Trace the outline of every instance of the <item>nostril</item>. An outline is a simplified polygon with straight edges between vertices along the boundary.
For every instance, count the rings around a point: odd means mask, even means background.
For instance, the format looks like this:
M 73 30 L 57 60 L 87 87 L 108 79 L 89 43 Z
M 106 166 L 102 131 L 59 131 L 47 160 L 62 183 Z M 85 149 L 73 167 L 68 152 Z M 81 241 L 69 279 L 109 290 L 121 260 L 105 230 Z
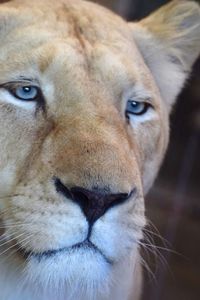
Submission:
M 90 224 L 92 224 L 98 219 L 105 214 L 108 209 L 117 205 L 123 204 L 127 200 L 132 197 L 135 192 L 135 188 L 129 193 L 107 194 L 97 190 L 88 190 L 84 188 L 80 187 L 74 187 L 69 189 L 63 184 L 59 178 L 55 178 L 54 180 L 56 188 L 56 191 L 62 194 L 67 198 L 73 201 L 79 205 L 87 219 Z
M 55 177 L 53 178 L 56 189 L 57 192 L 62 194 L 67 198 L 71 199 L 72 196 L 70 190 L 61 182 L 59 178 Z

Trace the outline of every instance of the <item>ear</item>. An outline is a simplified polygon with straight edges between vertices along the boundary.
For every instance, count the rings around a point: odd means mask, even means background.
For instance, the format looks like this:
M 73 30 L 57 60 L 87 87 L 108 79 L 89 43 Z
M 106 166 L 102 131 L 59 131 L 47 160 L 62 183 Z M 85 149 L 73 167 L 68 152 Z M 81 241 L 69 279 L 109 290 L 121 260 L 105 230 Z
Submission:
M 164 6 L 154 13 L 140 22 L 129 24 L 132 28 L 135 39 L 140 51 L 142 54 L 146 63 L 151 71 L 160 90 L 161 96 L 166 102 L 169 108 L 171 107 L 189 75 L 193 64 L 200 53 L 200 7 L 196 2 L 183 0 L 175 0 Z

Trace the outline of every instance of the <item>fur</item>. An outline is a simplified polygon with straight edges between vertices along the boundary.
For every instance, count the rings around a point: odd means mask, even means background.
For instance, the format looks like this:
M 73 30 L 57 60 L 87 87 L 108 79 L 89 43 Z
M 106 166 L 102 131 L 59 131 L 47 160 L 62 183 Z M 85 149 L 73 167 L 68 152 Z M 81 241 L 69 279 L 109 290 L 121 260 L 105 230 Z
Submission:
M 193 1 L 173 1 L 139 23 L 128 23 L 108 10 L 96 4 L 78 0 L 14 0 L 0 5 L 0 187 L 0 204 L 4 233 L 1 238 L 0 253 L 0 282 L 1 300 L 109 300 L 139 300 L 142 290 L 142 278 L 139 245 L 143 235 L 142 231 L 146 223 L 144 203 L 144 196 L 150 188 L 156 176 L 168 145 L 169 133 L 169 113 L 200 51 L 200 9 Z M 131 198 L 124 203 L 111 208 L 93 224 L 90 239 L 95 247 L 91 248 L 86 244 L 81 244 L 88 235 L 88 222 L 79 205 L 57 192 L 54 180 L 57 176 L 68 189 L 76 186 L 105 193 L 129 193 L 134 190 Z M 35 85 L 41 90 L 40 101 L 21 101 L 10 92 L 8 86 L 17 86 Z M 128 99 L 150 103 L 150 109 L 142 116 L 130 116 L 129 120 L 124 116 Z M 24 251 L 30 254 L 25 260 Z

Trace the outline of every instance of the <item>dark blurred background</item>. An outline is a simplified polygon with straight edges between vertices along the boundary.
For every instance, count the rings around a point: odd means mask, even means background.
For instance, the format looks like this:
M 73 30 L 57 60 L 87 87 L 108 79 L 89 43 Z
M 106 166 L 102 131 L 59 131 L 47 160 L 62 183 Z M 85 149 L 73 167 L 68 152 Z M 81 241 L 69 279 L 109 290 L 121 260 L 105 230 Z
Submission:
M 195 65 L 192 75 L 179 97 L 171 117 L 171 138 L 169 148 L 162 168 L 159 176 L 150 193 L 146 198 L 146 214 L 151 223 L 147 230 L 149 237 L 143 242 L 149 245 L 142 252 L 147 267 L 144 267 L 145 277 L 143 300 L 200 300 L 200 161 L 200 77 L 200 59 Z M 96 0 L 100 3 L 110 8 L 124 17 L 128 20 L 139 20 L 157 8 L 170 1 L 164 0 Z

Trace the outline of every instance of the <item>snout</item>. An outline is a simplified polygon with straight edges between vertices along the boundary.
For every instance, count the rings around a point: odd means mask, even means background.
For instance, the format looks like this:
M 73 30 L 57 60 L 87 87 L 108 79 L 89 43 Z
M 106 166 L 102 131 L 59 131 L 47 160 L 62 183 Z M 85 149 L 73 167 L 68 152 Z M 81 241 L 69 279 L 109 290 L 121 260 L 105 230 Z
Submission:
M 74 119 L 70 123 L 63 121 L 62 126 L 56 126 L 48 135 L 41 146 L 40 154 L 36 161 L 32 162 L 30 170 L 17 186 L 12 202 L 12 207 L 15 212 L 13 217 L 18 223 L 30 225 L 17 228 L 17 243 L 24 256 L 40 258 L 50 258 L 54 255 L 67 254 L 74 252 L 91 250 L 111 261 L 115 261 L 130 251 L 131 247 L 142 237 L 142 228 L 145 224 L 143 203 L 140 178 L 136 158 L 133 154 L 134 149 L 123 131 L 123 127 L 112 126 L 102 123 L 105 128 L 99 125 L 98 131 L 90 124 L 81 123 L 82 127 L 74 123 Z
M 105 189 L 100 189 L 88 190 L 84 188 L 80 187 L 74 187 L 70 189 L 63 184 L 59 178 L 55 178 L 55 186 L 57 192 L 62 194 L 66 199 L 74 202 L 79 205 L 81 209 L 87 220 L 90 227 L 111 208 L 117 205 L 122 204 L 132 197 L 136 190 L 134 187 L 130 192 L 114 194 L 106 192 L 105 193 Z

